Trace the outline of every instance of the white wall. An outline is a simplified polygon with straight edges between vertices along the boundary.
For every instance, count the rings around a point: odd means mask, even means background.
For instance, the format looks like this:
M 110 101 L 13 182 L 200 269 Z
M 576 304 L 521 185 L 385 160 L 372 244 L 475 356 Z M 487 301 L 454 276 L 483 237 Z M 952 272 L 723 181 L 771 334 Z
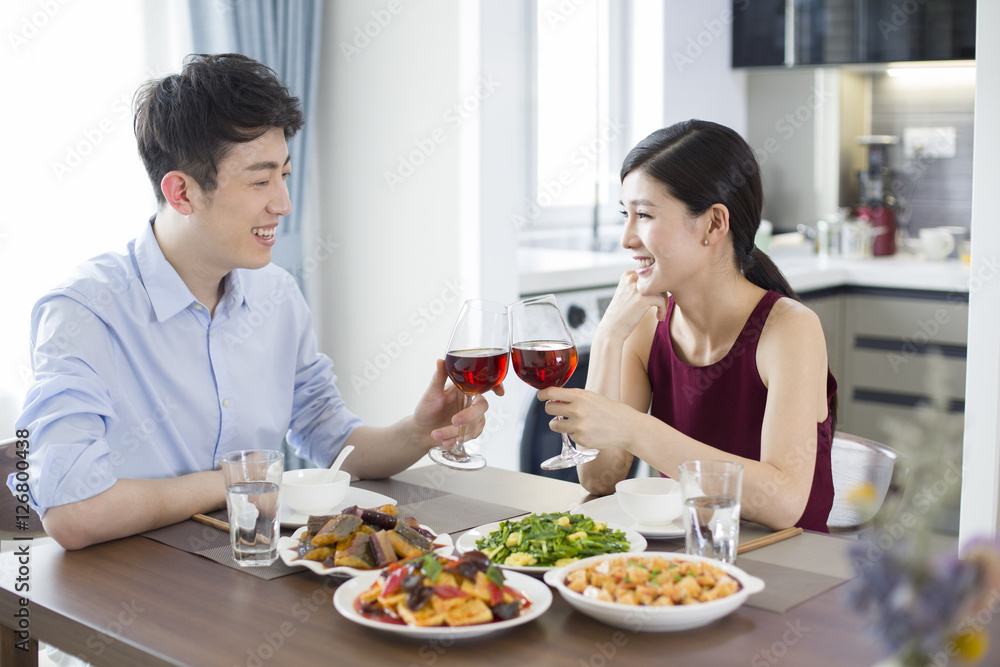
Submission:
M 521 74 L 523 43 L 494 44 L 483 56 L 480 25 L 494 21 L 519 26 L 516 9 L 501 13 L 495 5 L 452 1 L 429 3 L 367 1 L 327 4 L 324 25 L 325 40 L 318 112 L 319 171 L 322 190 L 319 202 L 319 238 L 337 245 L 328 260 L 320 264 L 317 297 L 321 348 L 333 357 L 340 387 L 350 408 L 371 424 L 387 424 L 411 413 L 431 378 L 435 359 L 442 357 L 463 299 L 488 298 L 506 303 L 516 298 L 515 235 L 500 206 L 523 197 L 518 178 L 524 159 L 522 145 L 508 140 L 523 120 L 523 89 L 514 79 Z M 512 414 L 494 397 L 491 421 Z
M 1000 27 L 1000 2 L 978 2 L 977 7 L 977 56 L 974 155 L 973 161 L 972 236 L 973 242 L 971 270 L 968 357 L 973 362 L 967 366 L 962 497 L 959 540 L 962 546 L 978 536 L 996 536 L 1000 531 L 1000 408 L 1000 282 L 997 278 L 1000 259 L 1000 227 L 996 223 L 995 189 L 1000 179 L 1000 129 L 995 121 L 1000 115 L 1000 44 L 994 37 Z
M 444 353 L 451 327 L 465 294 L 459 278 L 459 130 L 446 113 L 472 91 L 460 91 L 458 71 L 459 34 L 457 1 L 416 4 L 370 0 L 325 5 L 324 48 L 319 86 L 317 139 L 319 152 L 321 238 L 336 248 L 318 270 L 322 280 L 321 348 L 333 357 L 340 387 L 351 409 L 374 424 L 388 423 L 411 412 L 433 372 L 433 361 Z M 395 172 L 401 182 L 387 183 L 386 172 Z M 389 4 L 401 10 L 391 14 Z
M 731 69 L 732 0 L 705 0 L 696 3 L 677 0 L 666 0 L 664 14 L 664 125 L 692 118 L 714 121 L 732 128 L 745 137 L 747 128 L 746 75 L 744 71 Z
M 181 55 L 189 51 L 181 4 L 107 0 L 96 7 L 87 3 L 41 3 L 34 0 L 6 1 L 0 13 L 3 38 L 0 60 L 5 98 L 0 113 L 4 134 L 0 184 L 5 207 L 0 226 L 0 283 L 4 288 L 0 303 L 4 324 L 0 331 L 0 438 L 8 436 L 32 379 L 29 351 L 30 310 L 37 299 L 67 277 L 74 266 L 99 253 L 124 250 L 126 242 L 137 235 L 155 208 L 154 194 L 137 153 L 132 126 L 131 100 L 136 89 L 144 80 L 180 69 Z M 146 39 L 142 27 L 156 23 L 160 40 Z

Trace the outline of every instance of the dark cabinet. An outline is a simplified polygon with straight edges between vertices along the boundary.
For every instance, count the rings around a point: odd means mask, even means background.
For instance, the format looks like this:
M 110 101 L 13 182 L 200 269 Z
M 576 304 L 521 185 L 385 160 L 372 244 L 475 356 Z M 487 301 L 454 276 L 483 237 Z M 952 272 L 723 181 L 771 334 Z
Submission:
M 976 0 L 795 0 L 791 3 L 784 0 L 733 0 L 733 67 L 881 63 L 904 61 L 967 60 L 975 58 L 975 34 Z
M 755 0 L 751 2 L 744 0 L 733 0 L 732 44 L 733 67 L 779 66 L 785 64 L 786 27 L 786 0 Z

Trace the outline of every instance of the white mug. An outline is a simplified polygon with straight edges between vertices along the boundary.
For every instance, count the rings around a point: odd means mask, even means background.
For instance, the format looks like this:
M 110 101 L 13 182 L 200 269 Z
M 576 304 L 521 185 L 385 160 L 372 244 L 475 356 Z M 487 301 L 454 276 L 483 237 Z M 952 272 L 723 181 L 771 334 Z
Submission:
M 941 228 L 925 228 L 920 230 L 919 235 L 920 239 L 926 258 L 930 260 L 942 260 L 948 257 L 955 248 L 955 243 L 954 236 L 948 230 Z

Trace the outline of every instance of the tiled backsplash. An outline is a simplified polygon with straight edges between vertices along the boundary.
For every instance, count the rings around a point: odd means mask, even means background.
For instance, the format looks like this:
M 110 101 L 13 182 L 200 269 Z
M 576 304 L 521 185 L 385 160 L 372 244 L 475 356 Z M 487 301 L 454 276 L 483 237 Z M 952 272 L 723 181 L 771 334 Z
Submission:
M 891 165 L 897 173 L 897 192 L 902 204 L 900 221 L 909 221 L 909 233 L 914 236 L 919 228 L 944 225 L 969 227 L 971 218 L 972 166 L 975 86 L 971 70 L 960 69 L 928 76 L 890 76 L 885 73 L 872 73 L 871 104 L 871 133 L 899 136 L 901 142 L 891 149 Z M 902 143 L 905 128 L 931 128 L 951 127 L 956 129 L 956 152 L 953 158 L 905 158 Z

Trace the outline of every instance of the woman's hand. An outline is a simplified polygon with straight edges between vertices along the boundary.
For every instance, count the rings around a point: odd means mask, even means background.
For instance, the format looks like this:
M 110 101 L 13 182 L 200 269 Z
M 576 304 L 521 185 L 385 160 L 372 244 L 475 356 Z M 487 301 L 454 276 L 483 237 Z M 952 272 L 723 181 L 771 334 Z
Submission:
M 628 451 L 633 441 L 634 426 L 643 415 L 626 404 L 608 398 L 592 391 L 553 387 L 539 391 L 538 398 L 546 401 L 545 410 L 547 414 L 565 418 L 561 420 L 552 419 L 550 429 L 558 433 L 567 433 L 579 446 L 598 449 L 619 448 Z
M 462 410 L 464 395 L 449 379 L 444 361 L 438 359 L 434 377 L 418 404 L 414 413 L 414 419 L 421 434 L 429 433 L 434 442 L 429 446 L 452 446 L 461 428 L 465 428 L 465 439 L 471 440 L 479 436 L 485 427 L 485 414 L 489 405 L 484 396 L 474 396 L 469 407 Z M 505 393 L 501 383 L 492 391 L 500 397 Z
M 622 275 L 615 293 L 598 327 L 595 336 L 606 336 L 623 341 L 634 331 L 643 317 L 651 308 L 655 308 L 657 320 L 664 321 L 667 311 L 667 297 L 666 293 L 648 296 L 640 294 L 636 288 L 637 278 L 635 270 L 628 270 Z

